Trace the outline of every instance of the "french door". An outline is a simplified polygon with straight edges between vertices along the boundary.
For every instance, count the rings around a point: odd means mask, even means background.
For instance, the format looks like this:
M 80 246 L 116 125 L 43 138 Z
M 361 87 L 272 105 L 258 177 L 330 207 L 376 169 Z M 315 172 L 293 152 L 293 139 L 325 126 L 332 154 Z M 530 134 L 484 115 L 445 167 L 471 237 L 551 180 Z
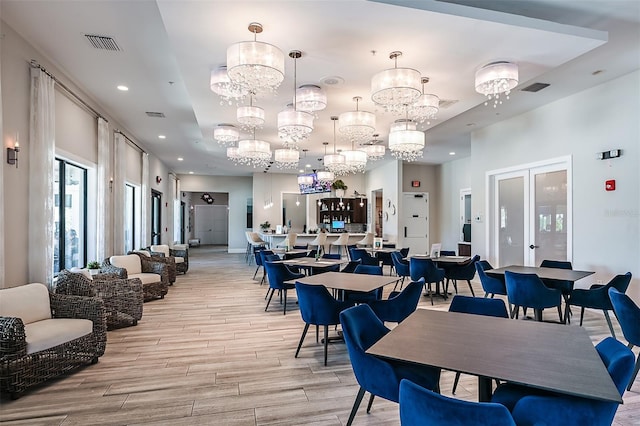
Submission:
M 499 266 L 515 265 L 538 266 L 543 259 L 562 260 L 572 260 L 572 237 L 570 159 L 562 159 L 544 164 L 497 173 L 493 177 L 492 197 L 493 203 L 491 222 L 492 228 L 490 239 L 493 243 L 491 253 L 494 260 Z

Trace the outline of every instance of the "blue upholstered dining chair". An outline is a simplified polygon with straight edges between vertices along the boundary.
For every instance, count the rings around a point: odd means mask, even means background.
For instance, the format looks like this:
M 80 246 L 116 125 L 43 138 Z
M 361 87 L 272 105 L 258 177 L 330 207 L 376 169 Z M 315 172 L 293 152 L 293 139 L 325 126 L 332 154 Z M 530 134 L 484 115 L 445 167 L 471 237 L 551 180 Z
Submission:
M 322 258 L 325 259 L 340 260 L 341 258 L 341 254 L 334 254 L 326 253 L 322 255 Z M 340 266 L 341 265 L 337 264 L 336 265 L 326 268 L 325 268 L 321 271 L 325 272 L 339 272 L 340 270 Z
M 343 294 L 344 300 L 350 301 L 354 303 L 366 303 L 373 300 L 378 300 L 382 299 L 383 292 L 383 288 L 381 287 L 377 289 L 369 292 L 365 292 L 346 290 Z M 357 265 L 354 270 L 355 275 L 356 274 L 378 275 L 379 276 L 383 275 L 381 266 L 373 265 Z
M 255 279 L 257 273 L 261 266 L 263 269 L 263 273 L 262 278 L 260 284 L 262 285 L 265 279 L 266 274 L 266 270 L 264 267 L 264 260 L 266 255 L 271 255 L 275 254 L 272 250 L 262 249 L 255 251 L 255 262 L 257 266 L 256 270 L 254 274 L 253 279 Z
M 507 383 L 499 386 L 494 393 L 491 401 L 504 405 L 511 413 L 517 425 L 565 425 L 569 426 L 600 425 L 611 425 L 619 405 L 617 402 L 609 402 L 570 396 L 553 392 L 540 390 L 529 387 Z M 595 347 L 621 396 L 630 380 L 634 366 L 634 353 L 622 343 L 611 337 L 607 337 Z
M 497 403 L 477 402 L 464 401 L 444 396 L 422 387 L 404 378 L 400 383 L 399 397 L 401 426 L 422 426 L 426 424 L 436 426 L 512 426 L 516 425 L 509 411 L 502 405 Z
M 502 299 L 478 298 L 459 295 L 455 295 L 451 302 L 449 309 L 449 312 L 467 313 L 477 315 L 490 316 L 502 318 L 510 318 L 506 307 Z M 457 372 L 453 383 L 452 393 L 455 394 L 461 373 Z
M 628 343 L 629 350 L 636 346 L 640 346 L 640 307 L 637 306 L 630 297 L 614 288 L 610 288 L 608 292 L 613 308 L 613 310 L 621 326 L 623 334 Z M 626 390 L 630 390 L 637 376 L 640 369 L 640 355 L 639 353 L 634 370 Z
M 372 309 L 378 318 L 384 322 L 395 322 L 400 323 L 416 310 L 422 291 L 424 284 L 424 279 L 421 278 L 419 281 L 410 283 L 405 289 L 399 292 L 395 291 L 391 292 L 387 300 L 372 300 L 366 302 Z
M 284 295 L 283 315 L 286 315 L 287 295 L 287 290 L 295 288 L 295 284 L 289 284 L 284 282 L 303 278 L 304 274 L 295 273 L 289 270 L 285 264 L 267 261 L 263 264 L 266 269 L 269 283 L 269 295 L 267 303 L 264 310 L 267 311 L 275 290 L 280 290 L 281 303 Z
M 548 287 L 560 289 L 561 292 L 566 304 L 565 309 L 565 317 L 570 324 L 570 307 L 568 303 L 568 299 L 573 288 L 573 281 L 543 279 L 543 281 Z M 571 270 L 573 269 L 571 261 L 562 261 L 545 259 L 541 261 L 540 267 L 560 269 Z
M 455 256 L 456 254 L 457 253 L 453 250 L 441 250 L 439 254 L 441 256 Z
M 588 289 L 574 289 L 569 299 L 569 304 L 573 306 L 577 306 L 581 307 L 580 322 L 580 326 L 582 326 L 585 308 L 598 309 L 602 309 L 612 336 L 615 338 L 615 334 L 608 311 L 613 310 L 608 293 L 609 288 L 616 288 L 620 293 L 625 293 L 630 283 L 632 276 L 630 271 L 623 275 L 616 275 L 610 282 L 605 285 L 595 284 Z
M 493 298 L 497 294 L 507 296 L 506 286 L 504 281 L 500 279 L 488 276 L 485 271 L 493 269 L 493 268 L 489 262 L 485 260 L 481 260 L 475 263 L 476 270 L 482 286 L 485 293 L 484 298 L 489 297 Z M 509 312 L 511 312 L 511 306 L 509 306 Z
M 562 313 L 561 302 L 562 299 L 561 290 L 547 287 L 536 274 L 527 274 L 505 271 L 505 280 L 507 291 L 507 297 L 510 304 L 514 305 L 511 316 L 517 318 L 519 313 L 519 308 L 533 308 L 536 321 L 542 321 L 543 314 L 542 313 L 545 308 L 557 307 L 560 322 L 564 323 L 564 317 Z
M 425 258 L 416 258 L 412 257 L 410 260 L 410 277 L 412 281 L 417 281 L 424 277 L 425 289 L 429 294 L 432 306 L 433 304 L 433 294 L 431 286 L 432 282 L 437 284 L 441 283 L 444 284 L 445 274 L 445 270 L 437 267 L 431 259 Z
M 355 269 L 361 264 L 360 260 L 355 260 L 357 261 L 349 261 L 347 264 L 340 272 L 347 273 L 354 273 Z
M 341 312 L 340 317 L 343 333 L 355 377 L 360 386 L 346 426 L 351 425 L 365 393 L 369 391 L 371 395 L 366 412 L 370 412 L 375 395 L 391 401 L 398 402 L 400 381 L 404 378 L 408 379 L 421 386 L 439 392 L 440 368 L 417 367 L 410 364 L 385 360 L 366 353 L 368 349 L 390 331 L 376 316 L 368 305 L 364 304 L 347 309 Z
M 353 303 L 336 300 L 329 292 L 325 286 L 319 285 L 309 285 L 298 282 L 296 282 L 295 286 L 302 318 L 305 324 L 295 355 L 296 359 L 297 358 L 310 325 L 316 325 L 316 342 L 318 339 L 318 327 L 323 325 L 324 331 L 324 365 L 327 366 L 327 357 L 329 337 L 328 327 L 340 324 L 339 313 L 344 310 L 354 305 Z
M 452 264 L 445 268 L 444 267 L 445 273 L 446 285 L 445 292 L 448 292 L 448 285 L 449 281 L 452 281 L 456 294 L 458 293 L 457 284 L 458 279 L 467 281 L 471 293 L 475 298 L 475 294 L 471 282 L 474 277 L 476 272 L 475 263 L 480 260 L 480 255 L 475 255 L 469 262 L 462 264 Z
M 410 268 L 409 261 L 404 260 L 404 257 L 400 251 L 395 251 L 390 254 L 392 259 L 397 276 L 402 277 L 400 284 L 401 290 L 404 283 L 405 278 L 410 276 Z
M 350 251 L 351 262 L 352 261 L 360 260 L 362 265 L 368 265 L 379 266 L 380 262 L 377 258 L 370 255 L 366 249 L 358 248 L 352 248 Z

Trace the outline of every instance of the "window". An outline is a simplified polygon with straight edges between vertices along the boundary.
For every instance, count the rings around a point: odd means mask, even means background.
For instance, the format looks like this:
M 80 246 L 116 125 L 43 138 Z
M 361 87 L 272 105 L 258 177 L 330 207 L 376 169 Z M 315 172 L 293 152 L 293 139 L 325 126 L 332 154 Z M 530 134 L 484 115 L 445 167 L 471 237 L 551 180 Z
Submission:
M 134 250 L 135 244 L 135 216 L 136 218 L 135 209 L 135 187 L 129 184 L 125 184 L 125 221 L 124 225 L 125 227 L 124 231 L 125 243 L 125 253 Z
M 86 263 L 86 241 L 87 205 L 86 200 L 87 170 L 60 159 L 56 159 L 55 164 L 54 203 L 54 275 L 64 269 L 69 269 L 73 267 L 84 267 Z
M 161 214 L 162 194 L 152 189 L 151 202 L 151 229 L 152 233 L 151 238 L 151 244 L 157 245 L 161 244 Z

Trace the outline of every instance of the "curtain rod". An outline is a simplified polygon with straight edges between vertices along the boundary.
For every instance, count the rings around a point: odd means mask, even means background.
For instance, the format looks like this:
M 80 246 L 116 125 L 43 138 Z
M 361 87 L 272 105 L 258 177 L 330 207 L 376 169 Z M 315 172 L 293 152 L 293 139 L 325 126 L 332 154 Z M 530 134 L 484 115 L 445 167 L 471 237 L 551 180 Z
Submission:
M 79 103 L 79 104 L 97 117 L 101 118 L 108 122 L 104 116 L 97 111 L 86 102 L 79 96 L 63 83 L 52 74 L 48 71 L 35 60 L 31 60 L 29 66 L 40 69 L 44 73 L 53 79 L 55 83 L 67 93 L 73 97 L 75 101 Z
M 146 154 L 147 152 L 132 140 L 123 132 L 120 130 L 117 129 L 113 131 L 120 134 L 121 134 L 126 140 L 128 143 L 132 145 L 136 148 L 142 153 L 144 153 Z

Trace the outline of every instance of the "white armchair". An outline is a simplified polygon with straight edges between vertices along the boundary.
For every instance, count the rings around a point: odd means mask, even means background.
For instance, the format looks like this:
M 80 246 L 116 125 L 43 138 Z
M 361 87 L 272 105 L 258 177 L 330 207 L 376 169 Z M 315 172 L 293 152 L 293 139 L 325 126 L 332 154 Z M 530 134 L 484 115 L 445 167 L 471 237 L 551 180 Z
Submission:
M 370 232 L 366 233 L 364 238 L 355 244 L 359 247 L 371 247 L 373 246 L 374 238 L 374 234 Z
M 162 253 L 165 257 L 170 258 L 170 257 L 174 258 L 176 269 L 176 271 L 181 273 L 186 274 L 188 267 L 188 248 L 184 245 L 175 245 L 172 249 L 167 245 L 151 245 L 150 248 L 152 252 L 156 253 Z
M 161 262 L 155 261 L 151 258 L 147 259 L 142 257 L 137 254 L 131 254 L 127 255 L 112 256 L 104 261 L 102 271 L 116 273 L 121 278 L 139 278 L 142 283 L 145 302 L 146 301 L 157 298 L 163 298 L 168 291 L 168 266 Z

